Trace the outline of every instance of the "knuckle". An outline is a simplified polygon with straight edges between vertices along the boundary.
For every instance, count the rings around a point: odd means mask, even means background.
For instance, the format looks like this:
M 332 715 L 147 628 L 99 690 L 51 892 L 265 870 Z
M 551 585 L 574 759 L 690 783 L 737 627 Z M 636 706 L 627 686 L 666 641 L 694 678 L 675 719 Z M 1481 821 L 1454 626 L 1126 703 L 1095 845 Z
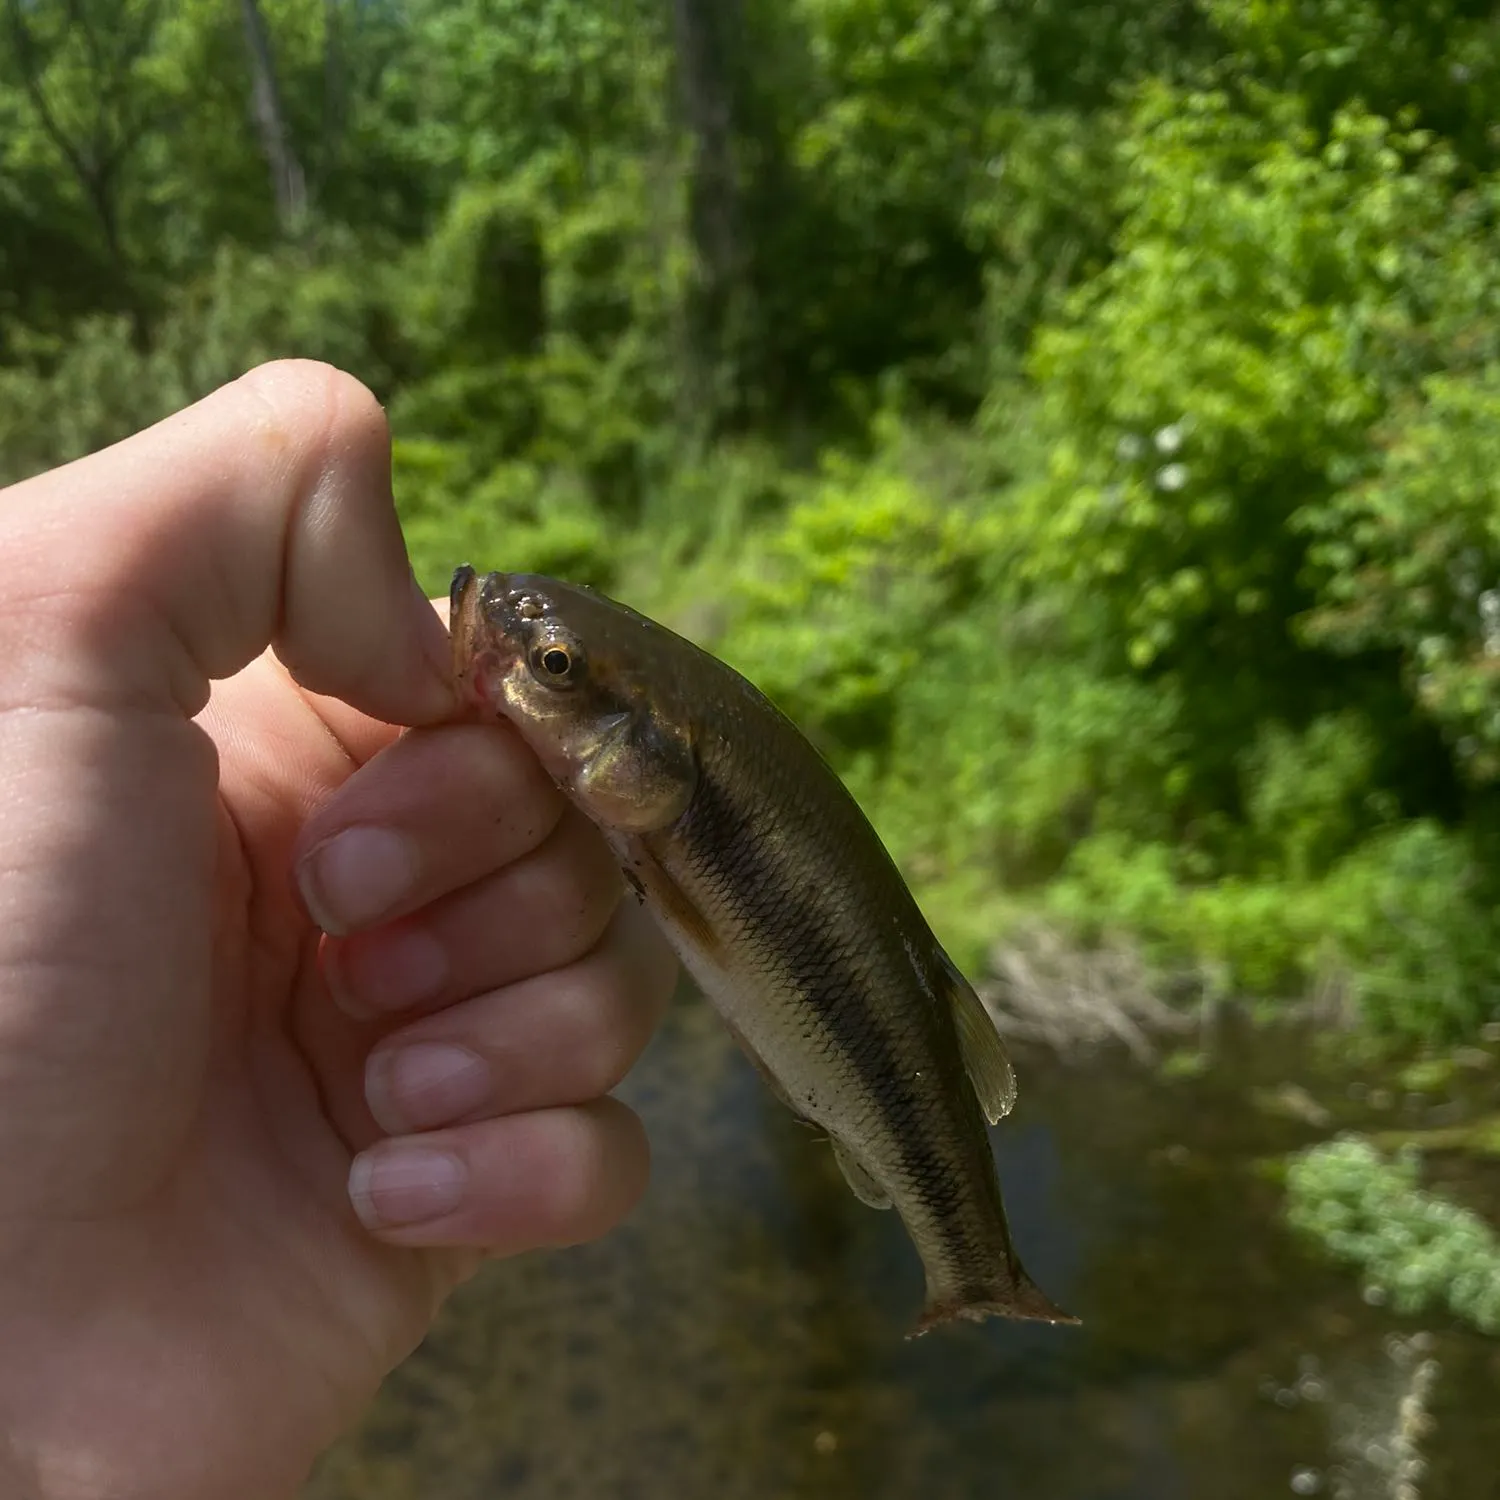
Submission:
M 591 1236 L 602 1219 L 605 1147 L 601 1123 L 585 1107 L 557 1110 L 552 1117 L 551 1168 L 545 1176 L 543 1216 L 550 1234 L 559 1244 Z
M 579 838 L 570 829 L 554 843 L 550 844 L 538 859 L 532 896 L 539 913 L 544 913 L 570 929 L 597 935 L 613 912 L 620 896 L 615 864 L 601 844 Z
M 605 1099 L 558 1113 L 558 1151 L 547 1213 L 555 1244 L 577 1243 L 596 1238 L 618 1224 L 633 1208 L 643 1194 L 649 1172 L 649 1148 L 642 1124 L 633 1112 L 613 1099 Z
M 571 1040 L 570 1055 L 576 1086 L 590 1097 L 603 1096 L 620 1083 L 629 1069 L 635 1051 L 631 1018 L 622 982 L 611 972 L 595 974 L 575 989 L 570 999 L 567 1029 Z
M 437 726 L 421 732 L 453 759 L 453 769 L 480 799 L 490 806 L 508 810 L 515 799 L 546 793 L 550 805 L 561 807 L 561 796 L 533 754 L 507 722 L 501 721 L 490 723 L 462 723 Z

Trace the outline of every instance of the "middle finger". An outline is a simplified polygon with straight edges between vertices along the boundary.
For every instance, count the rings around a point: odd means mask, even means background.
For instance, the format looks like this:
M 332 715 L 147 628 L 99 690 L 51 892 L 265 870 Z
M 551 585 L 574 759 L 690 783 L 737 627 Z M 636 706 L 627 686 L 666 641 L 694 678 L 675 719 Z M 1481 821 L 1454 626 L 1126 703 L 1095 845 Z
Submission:
M 377 1124 L 394 1136 L 470 1120 L 589 1101 L 604 1096 L 621 1081 L 647 1043 L 670 998 L 677 968 L 670 952 L 646 913 L 632 902 L 619 908 L 602 942 L 576 964 L 458 1004 L 386 1035 L 370 1054 L 365 1073 L 366 1100 Z
M 494 873 L 437 900 L 416 913 L 383 926 L 324 941 L 320 963 L 331 994 L 344 1011 L 361 1019 L 400 1012 L 428 1012 L 573 962 L 596 945 L 625 890 L 618 866 L 600 835 L 580 812 L 570 807 L 540 846 Z

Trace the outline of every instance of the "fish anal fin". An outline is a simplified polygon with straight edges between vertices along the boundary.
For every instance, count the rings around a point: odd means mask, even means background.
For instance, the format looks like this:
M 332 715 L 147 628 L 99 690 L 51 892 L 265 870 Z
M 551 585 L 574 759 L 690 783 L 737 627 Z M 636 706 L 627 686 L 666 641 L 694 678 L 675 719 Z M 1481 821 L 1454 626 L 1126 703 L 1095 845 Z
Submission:
M 978 996 L 950 960 L 944 955 L 944 976 L 966 1069 L 986 1118 L 993 1125 L 1010 1112 L 1015 1103 L 1017 1091 L 1015 1075 L 1003 1041 Z
M 870 1207 L 880 1210 L 890 1209 L 892 1205 L 891 1197 L 852 1151 L 835 1137 L 830 1137 L 830 1143 L 836 1161 L 847 1183 L 857 1198 Z

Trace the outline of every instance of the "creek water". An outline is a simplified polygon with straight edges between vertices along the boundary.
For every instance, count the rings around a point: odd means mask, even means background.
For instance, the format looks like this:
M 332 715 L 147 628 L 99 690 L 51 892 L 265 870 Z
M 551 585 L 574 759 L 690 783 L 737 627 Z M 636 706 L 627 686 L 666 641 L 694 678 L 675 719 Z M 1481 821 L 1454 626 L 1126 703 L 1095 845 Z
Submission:
M 1377 1086 L 1300 1035 L 1241 1027 L 1220 1038 L 1209 1066 L 1189 1076 L 1164 1076 L 1112 1050 L 1066 1064 L 1044 1050 L 1015 1048 L 1022 1100 L 992 1137 L 1018 1249 L 1044 1289 L 1085 1321 L 1079 1330 L 988 1322 L 903 1338 L 921 1303 L 921 1269 L 898 1221 L 853 1199 L 822 1142 L 773 1101 L 702 1002 L 682 1001 L 621 1093 L 644 1116 L 654 1144 L 653 1184 L 630 1222 L 597 1245 L 494 1264 L 452 1301 L 424 1346 L 391 1377 L 363 1425 L 327 1456 L 305 1500 L 969 1500 L 1253 1500 L 1290 1494 L 1350 1500 L 1487 1500 L 1500 1495 L 1500 1346 L 1437 1316 L 1406 1320 L 1364 1299 L 1353 1274 L 1324 1265 L 1282 1227 L 1280 1190 L 1265 1163 L 1341 1127 L 1387 1129 L 1403 1118 L 1494 1107 L 1496 1084 L 1478 1071 L 1466 1102 L 1405 1097 Z M 1500 1178 L 1455 1156 L 1434 1162 L 1445 1189 L 1494 1212 Z

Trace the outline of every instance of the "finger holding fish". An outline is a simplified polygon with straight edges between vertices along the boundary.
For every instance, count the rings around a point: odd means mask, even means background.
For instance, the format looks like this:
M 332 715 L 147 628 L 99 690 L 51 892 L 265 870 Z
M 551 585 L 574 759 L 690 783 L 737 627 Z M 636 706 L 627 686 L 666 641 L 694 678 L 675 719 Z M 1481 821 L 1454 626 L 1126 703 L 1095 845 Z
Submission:
M 391 1136 L 360 1153 L 350 1177 L 351 1202 L 369 1229 L 392 1244 L 478 1247 L 502 1254 L 582 1242 L 597 1236 L 627 1213 L 645 1188 L 650 1152 L 638 1118 L 606 1093 L 623 1077 L 648 1040 L 675 986 L 676 966 L 642 912 L 633 903 L 619 912 L 599 946 L 574 965 L 459 1004 L 386 1035 L 372 1050 L 364 1075 L 369 1111 Z
M 633 901 L 624 904 L 621 875 L 599 833 L 566 800 L 510 726 L 467 723 L 413 731 L 384 745 L 348 775 L 309 818 L 297 841 L 305 906 L 336 935 L 321 938 L 319 968 L 328 986 L 311 986 L 292 1019 L 325 1107 L 351 1152 L 350 1201 L 372 1232 L 397 1244 L 514 1250 L 579 1242 L 605 1230 L 629 1210 L 646 1179 L 648 1153 L 642 1129 L 631 1112 L 604 1096 L 642 1050 L 673 986 L 676 961 Z M 400 880 L 377 868 L 395 847 Z M 336 887 L 352 871 L 356 897 Z M 356 836 L 325 863 L 332 847 L 351 832 Z
M 458 723 L 406 732 L 357 768 L 304 823 L 293 850 L 300 890 L 315 922 L 334 937 L 364 930 L 422 908 L 538 850 L 563 818 L 568 806 L 534 756 L 510 727 Z
M 675 984 L 677 966 L 646 914 L 632 901 L 619 908 L 601 942 L 570 966 L 466 1000 L 386 1034 L 372 1050 L 365 1071 L 365 1094 L 375 1121 L 390 1134 L 400 1135 L 488 1117 L 586 1102 L 603 1096 L 619 1084 L 645 1046 L 665 1010 Z
M 366 1227 L 387 1243 L 415 1247 L 474 1247 L 505 1255 L 579 1243 L 598 1237 L 627 1214 L 643 1192 L 649 1169 L 649 1149 L 638 1117 L 614 1099 L 604 1098 L 583 1105 L 531 1111 L 379 1143 L 357 1157 L 350 1179 L 350 1200 Z
M 598 832 L 570 806 L 539 845 L 398 920 L 325 942 L 319 961 L 330 990 L 341 1010 L 360 1019 L 432 1012 L 481 993 L 571 964 L 590 950 L 604 932 L 625 892 L 619 869 Z

